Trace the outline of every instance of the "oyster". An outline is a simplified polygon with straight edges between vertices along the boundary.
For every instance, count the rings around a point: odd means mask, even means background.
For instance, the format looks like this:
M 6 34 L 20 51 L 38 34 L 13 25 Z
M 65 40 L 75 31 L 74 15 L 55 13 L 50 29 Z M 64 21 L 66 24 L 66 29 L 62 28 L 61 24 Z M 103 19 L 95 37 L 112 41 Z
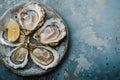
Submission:
M 43 69 L 47 70 L 48 69 L 56 66 L 58 62 L 59 59 L 59 55 L 56 50 L 53 49 L 49 47 L 39 46 L 37 47 L 36 47 L 32 50 L 30 54 L 33 61 L 35 63 Z
M 8 57 L 7 61 L 8 65 L 14 68 L 14 69 L 21 68 L 22 68 L 27 64 L 28 60 L 28 50 L 24 47 L 18 47 L 14 49 L 9 53 L 8 52 Z
M 43 9 L 40 5 L 40 4 L 33 2 L 29 2 L 31 3 L 27 3 L 18 11 L 17 16 L 18 21 L 21 26 L 21 29 L 24 31 L 25 35 L 31 34 L 30 33 L 38 28 L 43 24 L 44 20 L 45 13 Z
M 34 38 L 38 41 L 43 44 L 48 44 L 52 46 L 54 46 L 58 44 L 60 40 L 64 38 L 66 35 L 66 31 L 64 23 L 59 19 L 55 18 L 50 18 L 52 19 L 47 20 L 44 24 L 41 29 L 39 29 L 37 33 L 34 34 Z
M 21 31 L 20 32 L 19 26 L 15 20 L 11 19 L 10 20 L 6 29 L 6 30 L 0 32 L 0 43 L 4 45 L 11 46 L 12 47 L 19 46 L 25 42 L 25 38 L 26 38 L 24 33 Z

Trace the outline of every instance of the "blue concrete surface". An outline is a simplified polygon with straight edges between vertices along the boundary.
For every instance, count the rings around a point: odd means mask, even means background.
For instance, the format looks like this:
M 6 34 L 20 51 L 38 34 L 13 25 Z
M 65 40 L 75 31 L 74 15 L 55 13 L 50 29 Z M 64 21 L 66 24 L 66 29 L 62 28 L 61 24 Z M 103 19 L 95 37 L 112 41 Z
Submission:
M 68 27 L 69 33 L 69 46 L 68 51 L 63 61 L 58 67 L 58 68 L 48 74 L 43 76 L 31 77 L 24 77 L 18 76 L 9 70 L 2 64 L 0 64 L 0 80 L 120 80 L 120 0 L 35 0 L 37 1 L 50 6 L 56 10 L 64 20 Z M 27 2 L 33 0 L 0 0 L 0 16 L 10 7 L 18 3 Z

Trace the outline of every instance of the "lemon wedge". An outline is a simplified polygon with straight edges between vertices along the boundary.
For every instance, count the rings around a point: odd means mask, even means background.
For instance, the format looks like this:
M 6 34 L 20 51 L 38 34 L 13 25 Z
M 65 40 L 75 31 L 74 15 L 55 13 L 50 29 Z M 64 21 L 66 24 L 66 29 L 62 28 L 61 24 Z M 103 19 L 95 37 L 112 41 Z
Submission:
M 19 26 L 17 22 L 15 20 L 11 19 L 10 20 L 7 27 L 8 28 L 8 32 L 7 35 L 8 41 L 13 42 L 14 42 L 19 38 L 20 32 Z

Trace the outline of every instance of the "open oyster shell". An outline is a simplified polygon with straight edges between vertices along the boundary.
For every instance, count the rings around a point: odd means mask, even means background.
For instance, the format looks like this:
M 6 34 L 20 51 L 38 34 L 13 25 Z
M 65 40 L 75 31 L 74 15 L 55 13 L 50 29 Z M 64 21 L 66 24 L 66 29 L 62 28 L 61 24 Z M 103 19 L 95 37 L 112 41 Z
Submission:
M 46 69 L 52 68 L 56 66 L 59 60 L 59 55 L 56 50 L 53 49 L 49 47 L 39 46 L 37 47 L 36 47 L 33 49 L 32 50 L 30 53 L 31 57 L 34 62 L 35 63 L 43 69 L 48 70 Z
M 29 2 L 31 3 L 27 3 L 22 7 L 20 8 L 17 14 L 17 18 L 20 25 L 21 25 L 21 29 L 24 31 L 25 35 L 27 35 L 33 31 L 34 30 L 38 28 L 43 24 L 44 20 L 45 13 L 43 9 L 38 3 L 34 2 Z
M 23 33 L 21 30 L 20 35 L 17 41 L 15 42 L 9 42 L 7 39 L 7 30 L 5 31 L 1 31 L 0 36 L 0 42 L 2 45 L 6 45 L 12 47 L 20 46 L 21 45 L 25 42 L 26 38 L 24 33 Z
M 48 44 L 52 46 L 54 46 L 58 44 L 60 40 L 64 38 L 66 35 L 66 31 L 64 23 L 62 22 L 63 21 L 57 18 L 52 18 L 48 20 L 44 23 L 44 25 L 38 30 L 39 31 L 34 34 L 34 38 L 38 41 L 43 44 Z
M 22 46 L 23 47 L 18 47 L 14 49 L 10 52 L 8 54 L 8 58 L 5 60 L 7 60 L 7 64 L 13 68 L 15 69 L 20 68 L 22 68 L 27 64 L 28 60 L 28 49 Z

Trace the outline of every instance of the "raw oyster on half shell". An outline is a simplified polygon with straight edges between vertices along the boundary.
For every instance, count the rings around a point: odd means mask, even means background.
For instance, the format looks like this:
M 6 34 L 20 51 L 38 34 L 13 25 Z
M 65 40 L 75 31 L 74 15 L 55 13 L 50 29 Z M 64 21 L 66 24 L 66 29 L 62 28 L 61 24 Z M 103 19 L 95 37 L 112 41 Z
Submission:
M 20 8 L 17 14 L 17 18 L 19 23 L 21 26 L 21 28 L 25 34 L 26 35 L 30 34 L 30 33 L 38 28 L 44 23 L 44 19 L 45 13 L 43 9 L 40 5 L 40 4 L 33 2 L 29 3 L 26 3 L 21 9 Z
M 47 44 L 52 46 L 56 46 L 59 42 L 59 41 L 65 37 L 66 35 L 66 31 L 64 23 L 59 19 L 57 18 L 52 18 L 48 20 L 47 20 L 41 28 L 34 34 L 34 38 L 38 41 L 43 44 Z
M 20 68 L 22 68 L 27 64 L 28 60 L 28 49 L 26 47 L 22 46 L 20 47 L 18 47 L 14 49 L 10 52 L 8 54 L 7 62 L 9 66 L 10 66 L 15 69 Z
M 7 26 L 6 30 L 0 32 L 0 42 L 1 44 L 6 45 L 12 47 L 19 46 L 24 43 L 26 38 L 24 33 L 21 31 L 20 30 L 19 26 L 16 20 L 15 20 L 11 18 L 10 18 L 9 22 Z
M 31 52 L 30 51 L 30 55 L 34 63 L 35 63 L 43 69 L 47 70 L 47 69 L 55 67 L 57 64 L 59 59 L 59 55 L 56 50 L 53 49 L 49 47 L 40 46 L 36 46 L 38 47 L 33 48 Z

